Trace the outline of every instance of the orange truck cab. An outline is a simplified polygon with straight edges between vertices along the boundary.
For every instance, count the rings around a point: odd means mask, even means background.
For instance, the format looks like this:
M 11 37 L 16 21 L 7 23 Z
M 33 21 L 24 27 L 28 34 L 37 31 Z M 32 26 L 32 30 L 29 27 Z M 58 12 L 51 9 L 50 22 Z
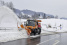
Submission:
M 41 32 L 41 23 L 38 23 L 42 21 L 40 20 L 27 20 L 25 24 L 25 28 L 27 31 L 29 35 L 34 35 L 42 33 Z

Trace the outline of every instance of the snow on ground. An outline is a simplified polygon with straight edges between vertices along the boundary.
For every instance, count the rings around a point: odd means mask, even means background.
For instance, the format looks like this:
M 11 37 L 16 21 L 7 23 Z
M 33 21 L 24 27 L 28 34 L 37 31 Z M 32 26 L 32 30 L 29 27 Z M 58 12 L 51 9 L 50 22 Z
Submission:
M 1 30 L 0 33 L 0 42 L 5 42 L 15 40 L 23 38 L 28 38 L 28 37 L 27 33 L 25 29 L 21 30 L 20 31 L 18 30 Z
M 67 20 L 61 19 L 37 19 L 42 21 L 41 24 L 42 29 L 41 27 L 42 31 L 41 33 L 46 33 L 59 32 L 66 32 L 67 31 L 66 27 L 67 29 Z M 24 22 L 28 19 L 21 19 L 21 23 L 22 21 L 24 25 Z M 51 25 L 51 28 L 48 28 L 48 25 Z M 60 30 L 60 26 L 61 24 L 61 28 Z
M 63 32 L 67 31 L 66 27 L 67 29 L 67 20 L 59 19 L 39 19 L 43 21 L 41 23 L 42 29 L 42 33 L 46 32 L 45 31 L 58 32 Z M 48 26 L 49 24 L 51 27 L 50 29 Z M 61 24 L 61 29 L 60 27 Z
M 4 42 L 18 39 L 23 38 L 27 38 L 28 37 L 27 33 L 25 29 L 19 30 L 18 31 L 18 27 L 17 29 L 18 25 L 22 24 L 20 23 L 24 24 L 24 22 L 28 19 L 19 19 L 14 12 L 7 7 L 3 6 L 4 7 L 0 7 L 0 42 Z M 39 19 L 42 20 L 41 24 L 42 28 L 42 32 L 40 33 L 48 33 L 51 32 L 49 33 L 56 32 L 66 32 L 67 31 L 66 27 L 67 29 L 67 20 L 59 19 Z M 50 29 L 48 26 L 49 24 L 51 27 Z M 61 30 L 60 27 L 60 23 L 61 25 Z

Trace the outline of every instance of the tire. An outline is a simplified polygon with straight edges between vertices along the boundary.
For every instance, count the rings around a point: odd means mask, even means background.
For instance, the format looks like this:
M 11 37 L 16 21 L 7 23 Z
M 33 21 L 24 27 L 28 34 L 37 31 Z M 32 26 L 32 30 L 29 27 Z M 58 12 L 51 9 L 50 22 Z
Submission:
M 31 29 L 31 31 L 30 35 L 32 36 L 34 33 L 34 29 Z
M 33 33 L 34 33 L 35 36 L 36 34 L 36 30 L 35 28 Z
M 38 28 L 38 34 L 42 33 L 41 32 L 41 28 Z
M 33 31 L 32 29 L 30 35 L 32 36 L 33 35 Z

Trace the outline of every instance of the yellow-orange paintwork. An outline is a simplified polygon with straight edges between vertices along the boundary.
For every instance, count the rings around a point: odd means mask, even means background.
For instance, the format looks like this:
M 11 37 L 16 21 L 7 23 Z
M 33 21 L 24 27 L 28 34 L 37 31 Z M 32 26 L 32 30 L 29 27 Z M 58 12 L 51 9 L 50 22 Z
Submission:
M 24 27 L 22 23 L 22 25 L 20 25 L 22 29 L 23 28 L 25 28 L 25 31 L 26 29 L 29 36 L 31 32 L 31 29 L 35 29 L 39 27 L 38 26 L 35 22 L 35 26 L 26 26 Z M 35 21 L 41 22 L 41 20 L 37 20 Z M 39 22 L 38 24 L 40 24 Z M 29 28 L 30 28 L 30 29 L 29 30 Z

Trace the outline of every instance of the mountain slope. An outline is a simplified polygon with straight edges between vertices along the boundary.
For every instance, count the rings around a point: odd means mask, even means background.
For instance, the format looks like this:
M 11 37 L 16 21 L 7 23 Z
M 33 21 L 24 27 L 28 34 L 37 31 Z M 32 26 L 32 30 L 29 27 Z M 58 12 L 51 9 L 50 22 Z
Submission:
M 37 12 L 29 10 L 25 9 L 27 10 L 24 10 L 20 11 L 27 15 L 34 15 L 35 13 L 40 15 L 44 17 L 45 16 L 46 17 L 50 16 L 48 17 L 54 18 L 54 16 L 50 14 L 46 14 L 43 12 Z

